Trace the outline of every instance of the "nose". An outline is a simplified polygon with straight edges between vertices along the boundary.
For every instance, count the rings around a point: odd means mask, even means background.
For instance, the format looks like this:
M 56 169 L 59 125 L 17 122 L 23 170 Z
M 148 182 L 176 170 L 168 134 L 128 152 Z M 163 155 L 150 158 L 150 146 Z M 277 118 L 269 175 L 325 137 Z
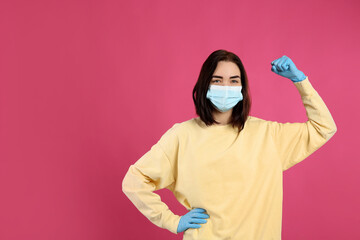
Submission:
M 222 86 L 243 86 L 241 84 L 237 83 L 236 84 L 229 82 L 223 82 L 219 84 Z
M 223 86 L 230 86 L 234 85 L 230 83 L 232 82 L 225 80 L 219 83 L 218 84 L 218 85 Z

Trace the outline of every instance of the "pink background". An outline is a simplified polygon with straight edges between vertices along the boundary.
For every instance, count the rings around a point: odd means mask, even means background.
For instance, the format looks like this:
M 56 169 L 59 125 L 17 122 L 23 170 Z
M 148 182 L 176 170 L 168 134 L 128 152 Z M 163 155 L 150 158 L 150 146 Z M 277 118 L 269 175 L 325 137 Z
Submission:
M 191 94 L 202 64 L 211 52 L 218 49 L 233 51 L 241 58 L 247 71 L 253 102 L 251 114 L 264 119 L 285 122 L 303 122 L 307 120 L 306 113 L 298 92 L 290 80 L 271 72 L 270 62 L 285 55 L 291 58 L 299 69 L 304 72 L 327 105 L 339 129 L 330 141 L 304 161 L 284 172 L 284 195 L 282 235 L 285 240 L 360 239 L 359 222 L 360 182 L 358 153 L 360 86 L 359 76 L 360 4 L 359 0 L 247 1 L 113 1 L 107 0 L 77 1 L 13 0 L 0 2 L 0 240 L 34 239 L 85 240 L 102 239 L 182 239 L 182 234 L 176 235 L 154 225 L 142 215 L 122 192 L 121 182 L 129 166 L 134 163 L 176 122 L 181 122 L 196 116 Z M 157 191 L 175 214 L 182 215 L 187 212 L 168 190 Z

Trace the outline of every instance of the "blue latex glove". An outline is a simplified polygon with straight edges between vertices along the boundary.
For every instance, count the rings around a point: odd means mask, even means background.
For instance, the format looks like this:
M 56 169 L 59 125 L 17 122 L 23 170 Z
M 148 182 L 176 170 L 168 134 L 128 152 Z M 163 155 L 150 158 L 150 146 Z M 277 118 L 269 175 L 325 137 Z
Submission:
M 303 81 L 306 77 L 304 73 L 296 68 L 296 67 L 292 60 L 288 57 L 284 55 L 284 56 L 275 60 L 271 62 L 272 66 L 271 71 L 272 71 L 281 76 L 288 78 L 294 82 L 298 82 Z
M 182 216 L 179 222 L 178 228 L 177 229 L 177 233 L 182 232 L 188 229 L 189 228 L 200 228 L 201 226 L 202 225 L 194 224 L 191 223 L 205 223 L 208 221 L 204 219 L 201 218 L 209 218 L 209 215 L 202 213 L 206 211 L 207 210 L 200 208 L 196 208 L 190 211 L 186 214 Z

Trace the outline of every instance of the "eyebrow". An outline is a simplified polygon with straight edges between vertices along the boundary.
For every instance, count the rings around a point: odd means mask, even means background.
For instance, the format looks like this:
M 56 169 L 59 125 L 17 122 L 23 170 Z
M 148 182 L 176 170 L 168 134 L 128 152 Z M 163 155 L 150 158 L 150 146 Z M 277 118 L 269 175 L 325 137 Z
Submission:
M 213 75 L 212 78 L 222 78 L 220 79 L 224 78 L 221 76 Z M 236 75 L 235 76 L 231 76 L 230 79 L 235 78 L 240 78 L 240 76 Z

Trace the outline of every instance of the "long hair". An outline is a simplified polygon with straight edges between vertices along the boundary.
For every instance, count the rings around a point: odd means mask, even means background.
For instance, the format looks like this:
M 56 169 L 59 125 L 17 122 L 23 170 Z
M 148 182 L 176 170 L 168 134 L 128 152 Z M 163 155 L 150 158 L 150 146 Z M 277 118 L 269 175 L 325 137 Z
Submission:
M 210 100 L 205 97 L 209 88 L 211 79 L 219 61 L 230 61 L 234 63 L 238 66 L 240 70 L 243 100 L 238 102 L 233 108 L 230 124 L 234 127 L 238 127 L 238 133 L 240 133 L 244 126 L 249 114 L 251 106 L 251 100 L 249 88 L 248 84 L 248 80 L 246 72 L 241 60 L 237 55 L 231 52 L 224 50 L 220 49 L 215 51 L 210 54 L 203 64 L 197 81 L 193 89 L 193 93 L 192 95 L 196 110 L 196 113 L 204 123 L 208 126 L 218 122 L 213 118 L 212 113 L 215 109 Z

